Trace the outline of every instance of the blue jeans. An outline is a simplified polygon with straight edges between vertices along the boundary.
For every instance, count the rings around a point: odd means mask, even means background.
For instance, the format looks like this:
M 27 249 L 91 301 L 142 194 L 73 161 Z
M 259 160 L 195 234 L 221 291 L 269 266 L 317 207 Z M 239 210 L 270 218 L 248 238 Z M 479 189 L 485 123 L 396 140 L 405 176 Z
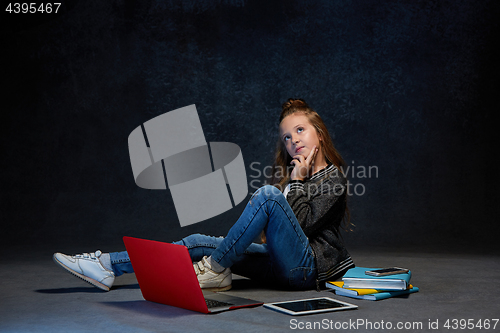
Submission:
M 241 216 L 229 231 L 225 238 L 194 234 L 173 243 L 186 246 L 193 262 L 199 261 L 205 256 L 210 256 L 223 267 L 231 267 L 231 272 L 265 283 L 295 289 L 315 289 L 317 273 L 313 251 L 292 210 L 283 194 L 275 187 L 267 185 L 257 190 L 247 204 Z M 112 265 L 116 276 L 133 271 L 127 252 L 110 253 Z M 252 243 L 264 229 L 268 243 L 264 244 Z

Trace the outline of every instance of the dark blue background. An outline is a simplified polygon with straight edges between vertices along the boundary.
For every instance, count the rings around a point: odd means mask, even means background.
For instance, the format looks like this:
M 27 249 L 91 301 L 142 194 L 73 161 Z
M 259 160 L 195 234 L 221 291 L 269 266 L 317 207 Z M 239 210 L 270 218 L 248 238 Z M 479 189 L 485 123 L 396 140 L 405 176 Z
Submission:
M 224 235 L 241 212 L 247 200 L 232 210 L 207 221 L 181 229 L 168 191 L 148 191 L 135 186 L 129 161 L 127 139 L 130 132 L 142 123 L 158 115 L 191 104 L 196 104 L 207 141 L 230 141 L 241 146 L 250 182 L 258 173 L 249 166 L 256 161 L 260 170 L 272 163 L 281 103 L 289 97 L 303 98 L 321 114 L 349 166 L 378 166 L 378 177 L 365 178 L 351 177 L 351 183 L 364 185 L 364 195 L 349 197 L 355 231 L 344 236 L 348 247 L 383 246 L 395 249 L 404 247 L 458 251 L 491 251 L 498 237 L 498 146 L 494 140 L 493 112 L 498 112 L 498 34 L 499 2 L 467 0 L 439 1 L 195 1 L 89 1 L 63 2 L 59 14 L 1 14 L 6 27 L 2 31 L 2 170 L 1 175 L 2 247 L 47 248 L 61 251 L 73 246 L 87 252 L 95 245 L 106 251 L 124 248 L 120 239 L 124 235 L 171 241 L 195 232 Z M 262 176 L 253 184 L 263 184 Z

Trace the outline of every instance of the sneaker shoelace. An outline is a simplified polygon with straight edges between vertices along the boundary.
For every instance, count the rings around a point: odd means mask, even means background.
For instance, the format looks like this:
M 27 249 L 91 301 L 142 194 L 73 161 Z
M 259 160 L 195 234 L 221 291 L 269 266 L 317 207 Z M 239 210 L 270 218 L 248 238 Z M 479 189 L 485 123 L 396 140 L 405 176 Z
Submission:
M 102 254 L 103 253 L 99 250 L 95 251 L 97 252 L 92 253 L 88 253 L 78 254 L 72 257 L 79 259 L 83 258 L 84 259 L 88 259 L 95 260 L 99 258 Z
M 204 274 L 207 268 L 209 267 L 204 264 L 206 263 L 208 264 L 207 260 L 207 256 L 204 256 L 201 261 L 197 262 L 194 264 L 193 264 L 195 271 L 196 275 Z

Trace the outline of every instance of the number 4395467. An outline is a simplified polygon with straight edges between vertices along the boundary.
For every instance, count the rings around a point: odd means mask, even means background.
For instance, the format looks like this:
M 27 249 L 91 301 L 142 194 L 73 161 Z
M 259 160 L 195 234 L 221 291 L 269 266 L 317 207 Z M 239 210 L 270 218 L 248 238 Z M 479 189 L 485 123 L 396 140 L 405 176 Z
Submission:
M 46 13 L 48 14 L 53 13 L 57 13 L 62 3 L 40 3 L 42 4 L 36 3 L 9 3 L 6 9 L 6 12 L 18 14 L 19 13 Z
M 443 326 L 445 328 L 454 330 L 459 329 L 463 330 L 466 329 L 475 330 L 482 329 L 487 330 L 491 329 L 495 330 L 496 326 L 500 319 L 480 319 L 477 321 L 473 319 L 448 319 Z

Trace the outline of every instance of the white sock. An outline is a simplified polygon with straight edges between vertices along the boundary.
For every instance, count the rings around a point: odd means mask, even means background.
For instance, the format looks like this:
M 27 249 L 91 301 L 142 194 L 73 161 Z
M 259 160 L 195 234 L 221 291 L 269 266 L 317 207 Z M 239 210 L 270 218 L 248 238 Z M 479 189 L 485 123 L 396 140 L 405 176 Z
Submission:
M 223 272 L 225 269 L 224 267 L 219 264 L 219 263 L 214 260 L 213 260 L 211 256 L 210 255 L 207 259 L 208 263 L 210 264 L 211 268 L 214 272 L 219 273 Z
M 110 258 L 110 254 L 108 253 L 102 253 L 100 257 L 99 258 L 103 266 L 107 269 L 111 271 L 113 271 L 112 264 Z

